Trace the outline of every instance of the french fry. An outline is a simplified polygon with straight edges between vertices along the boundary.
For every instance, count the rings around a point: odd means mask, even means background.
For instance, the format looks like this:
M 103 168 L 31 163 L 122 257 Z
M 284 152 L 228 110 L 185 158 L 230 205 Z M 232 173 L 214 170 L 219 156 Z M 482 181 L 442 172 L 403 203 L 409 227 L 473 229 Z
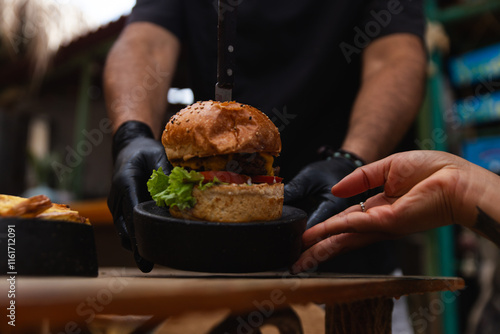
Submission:
M 18 203 L 10 208 L 11 209 L 7 211 L 6 216 L 13 216 L 25 218 L 31 218 L 35 217 L 52 206 L 52 203 L 48 197 L 44 195 L 36 195 Z
M 21 197 L 0 194 L 0 217 L 38 218 L 36 219 L 52 220 L 67 221 L 80 223 L 91 224 L 87 218 L 80 216 L 78 212 L 70 209 L 67 205 L 52 203 L 48 197 L 44 195 L 38 195 L 26 199 Z

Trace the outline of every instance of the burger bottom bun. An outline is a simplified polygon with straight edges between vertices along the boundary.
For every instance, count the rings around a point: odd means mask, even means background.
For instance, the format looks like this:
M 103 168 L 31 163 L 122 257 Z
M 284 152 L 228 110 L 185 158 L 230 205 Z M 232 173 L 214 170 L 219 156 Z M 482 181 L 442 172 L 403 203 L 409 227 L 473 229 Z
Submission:
M 197 200 L 196 204 L 192 209 L 186 210 L 181 210 L 175 206 L 170 208 L 170 212 L 173 217 L 179 218 L 217 222 L 236 222 L 267 221 L 279 219 L 282 215 L 284 196 L 284 186 L 281 182 L 272 185 L 264 184 L 249 185 L 243 184 L 215 185 L 202 191 L 195 187 L 193 191 L 193 195 Z

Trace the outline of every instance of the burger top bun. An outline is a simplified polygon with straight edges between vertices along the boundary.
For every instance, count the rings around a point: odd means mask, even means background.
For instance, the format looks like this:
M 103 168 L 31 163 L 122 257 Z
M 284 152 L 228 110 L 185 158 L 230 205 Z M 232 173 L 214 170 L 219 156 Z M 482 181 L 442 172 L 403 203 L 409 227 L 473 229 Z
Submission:
M 188 159 L 195 157 L 203 157 L 235 153 L 244 153 L 265 152 L 277 156 L 281 150 L 281 143 L 279 131 L 272 121 L 262 112 L 251 106 L 235 102 L 202 101 L 193 104 L 181 110 L 168 121 L 162 136 L 162 142 L 169 160 Z

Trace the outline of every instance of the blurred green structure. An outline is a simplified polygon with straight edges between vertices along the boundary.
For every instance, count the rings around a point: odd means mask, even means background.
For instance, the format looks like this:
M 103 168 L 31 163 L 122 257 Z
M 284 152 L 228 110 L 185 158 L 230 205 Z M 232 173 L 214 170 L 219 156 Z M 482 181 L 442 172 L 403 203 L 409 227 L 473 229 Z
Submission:
M 443 54 L 443 50 L 438 48 L 429 50 L 430 72 L 428 79 L 427 96 L 424 107 L 419 120 L 419 136 L 421 140 L 435 137 L 436 132 L 446 134 L 447 130 L 445 115 L 446 108 L 444 98 L 447 94 L 445 90 L 445 71 L 444 62 L 447 55 Z M 426 269 L 428 275 L 445 276 L 457 276 L 457 261 L 454 250 L 455 246 L 454 230 L 453 226 L 447 226 L 428 232 L 430 246 L 426 258 L 428 265 Z M 475 18 L 486 13 L 500 10 L 500 1 L 492 0 L 472 1 L 441 8 L 437 0 L 425 0 L 425 9 L 427 18 L 430 22 L 441 24 L 445 27 Z M 442 334 L 454 334 L 464 332 L 464 328 L 459 328 L 459 315 L 456 300 L 446 295 L 451 292 L 443 292 L 442 300 L 451 301 L 446 303 L 442 317 Z M 433 150 L 449 151 L 449 142 L 445 140 L 433 140 Z

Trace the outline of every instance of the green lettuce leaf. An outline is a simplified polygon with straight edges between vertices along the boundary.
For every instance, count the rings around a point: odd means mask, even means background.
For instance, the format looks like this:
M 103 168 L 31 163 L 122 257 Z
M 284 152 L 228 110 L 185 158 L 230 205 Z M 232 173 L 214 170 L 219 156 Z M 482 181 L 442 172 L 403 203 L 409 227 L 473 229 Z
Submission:
M 221 182 L 215 178 L 214 181 L 203 184 L 204 179 L 203 175 L 193 170 L 189 172 L 181 167 L 174 167 L 169 175 L 165 175 L 161 167 L 157 170 L 154 170 L 150 178 L 147 183 L 148 191 L 157 205 L 161 207 L 168 206 L 168 207 L 175 206 L 182 210 L 194 207 L 196 200 L 192 195 L 193 188 L 198 185 L 201 191 L 215 184 L 220 184 Z

